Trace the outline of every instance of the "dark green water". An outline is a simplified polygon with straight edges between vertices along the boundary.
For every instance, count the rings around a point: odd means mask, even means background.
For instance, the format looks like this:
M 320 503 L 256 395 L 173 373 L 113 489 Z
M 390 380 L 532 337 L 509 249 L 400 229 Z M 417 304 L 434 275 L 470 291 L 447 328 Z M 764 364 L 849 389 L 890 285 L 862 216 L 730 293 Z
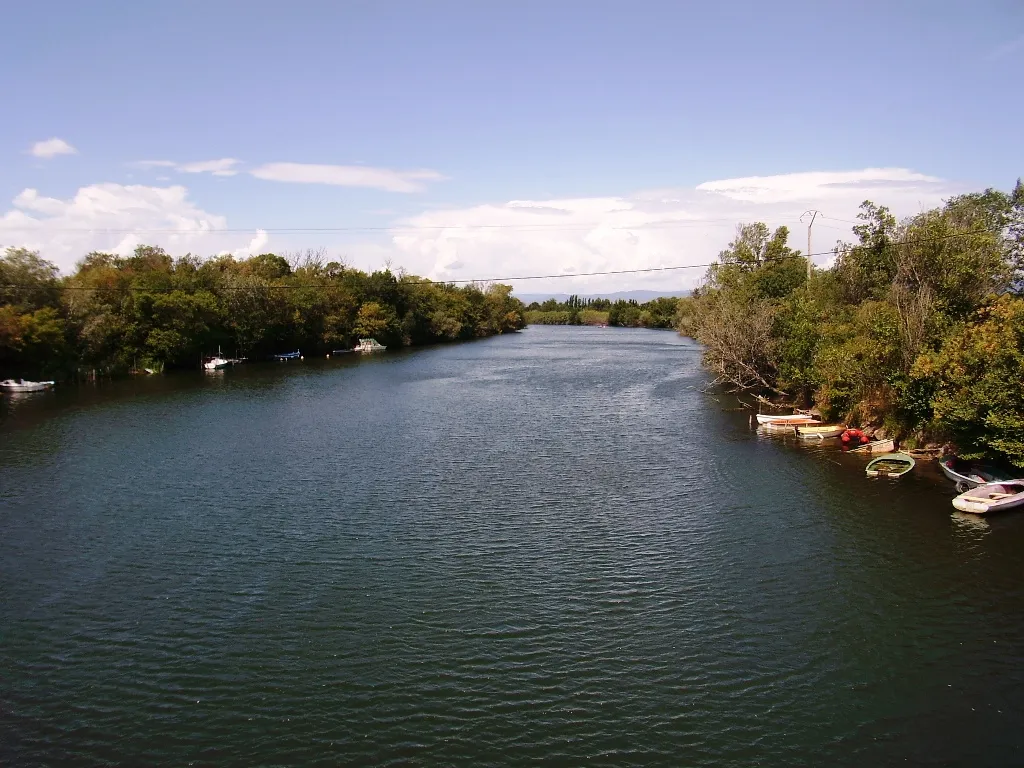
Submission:
M 1024 760 L 1024 514 L 981 521 L 952 515 L 951 490 L 924 466 L 900 482 L 866 480 L 861 459 L 756 436 L 746 417 L 703 393 L 698 349 L 665 332 L 536 327 L 515 336 L 363 360 L 251 366 L 212 376 L 167 376 L 3 401 L 0 436 L 0 763 L 6 765 L 841 765 L 1011 765 Z

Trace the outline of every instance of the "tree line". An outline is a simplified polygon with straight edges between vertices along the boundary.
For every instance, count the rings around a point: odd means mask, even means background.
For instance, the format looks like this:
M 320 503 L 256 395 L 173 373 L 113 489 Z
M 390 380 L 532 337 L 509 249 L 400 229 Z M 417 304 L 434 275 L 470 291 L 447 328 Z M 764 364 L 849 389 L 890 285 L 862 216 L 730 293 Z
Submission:
M 242 260 L 226 256 L 204 259 L 191 255 L 173 258 L 159 247 L 140 246 L 128 257 L 96 252 L 86 255 L 72 275 L 61 277 L 56 267 L 33 251 L 9 247 L 0 259 L 0 377 L 71 378 L 89 373 L 113 375 L 134 370 L 196 367 L 202 357 L 223 348 L 225 353 L 257 359 L 298 348 L 309 354 L 325 354 L 336 348 L 351 348 L 359 337 L 373 337 L 390 348 L 475 338 L 514 331 L 525 327 L 524 308 L 508 285 L 464 286 L 433 282 L 387 270 L 365 273 L 310 251 L 287 258 L 270 252 Z
M 644 303 L 639 303 L 635 300 L 612 300 L 605 298 L 582 298 L 573 294 L 562 303 L 553 298 L 541 303 L 533 302 L 526 307 L 525 319 L 528 324 L 556 325 L 605 325 L 623 327 L 674 328 L 678 299 L 673 297 L 660 297 Z
M 1019 180 L 1011 194 L 992 189 L 951 198 L 942 206 L 898 221 L 886 207 L 864 201 L 853 231 L 857 241 L 837 244 L 832 265 L 808 275 L 806 256 L 788 246 L 788 230 L 782 226 L 773 232 L 763 223 L 744 224 L 707 273 L 702 286 L 677 306 L 676 327 L 704 344 L 704 363 L 719 383 L 732 390 L 818 408 L 827 419 L 882 426 L 909 444 L 952 443 L 964 458 L 993 458 L 1024 466 L 1024 188 Z

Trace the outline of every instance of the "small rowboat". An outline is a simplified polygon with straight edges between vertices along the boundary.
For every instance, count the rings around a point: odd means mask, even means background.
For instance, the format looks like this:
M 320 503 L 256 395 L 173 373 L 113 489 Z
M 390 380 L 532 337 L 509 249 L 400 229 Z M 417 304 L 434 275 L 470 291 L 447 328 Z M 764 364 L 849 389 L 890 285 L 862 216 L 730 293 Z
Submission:
M 826 439 L 839 437 L 847 428 L 841 425 L 813 425 L 805 426 L 801 425 L 795 427 L 798 437 L 805 439 Z
M 855 448 L 851 448 L 849 452 L 874 453 L 885 453 L 895 451 L 895 441 L 892 439 L 885 439 L 868 442 Z
M 978 514 L 986 514 L 991 512 L 1002 511 L 1024 506 L 1024 479 L 982 484 L 959 495 L 953 501 L 953 506 L 960 511 Z
M 870 477 L 879 477 L 898 478 L 911 471 L 915 465 L 915 460 L 910 455 L 900 452 L 895 452 L 882 455 L 868 463 L 865 474 Z
M 759 424 L 765 424 L 774 422 L 791 421 L 799 421 L 806 420 L 810 418 L 807 414 L 798 414 L 784 415 L 762 414 L 757 414 L 756 418 Z
M 939 466 L 942 472 L 952 481 L 956 484 L 957 491 L 961 493 L 987 483 L 1007 481 L 1013 478 L 996 468 L 983 464 L 961 460 L 954 457 L 948 457 L 939 461 Z
M 773 434 L 794 434 L 796 427 L 801 426 L 808 426 L 807 427 L 820 425 L 819 421 L 805 417 L 800 420 L 790 419 L 765 422 L 759 425 L 765 432 Z

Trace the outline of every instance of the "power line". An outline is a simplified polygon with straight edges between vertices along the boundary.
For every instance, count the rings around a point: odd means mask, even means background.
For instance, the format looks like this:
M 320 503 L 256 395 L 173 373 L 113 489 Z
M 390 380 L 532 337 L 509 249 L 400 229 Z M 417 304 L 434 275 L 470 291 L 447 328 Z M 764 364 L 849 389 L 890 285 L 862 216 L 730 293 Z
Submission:
M 406 280 L 398 285 L 430 285 L 492 283 L 533 280 L 648 273 L 710 267 L 724 263 L 716 261 L 709 263 L 586 272 L 444 280 L 433 281 L 428 279 Z M 179 291 L 183 289 L 174 287 L 116 286 L 65 286 L 57 286 L 57 290 L 98 291 L 138 291 L 154 293 Z M 899 246 L 941 241 L 955 238 L 990 233 L 996 230 L 983 228 L 974 230 L 931 237 L 888 242 L 885 246 Z M 251 286 L 217 286 L 216 291 L 263 289 L 280 290 L 295 290 L 331 287 L 325 283 L 293 283 L 291 284 Z M 792 258 L 808 258 L 807 254 L 798 253 L 788 256 L 765 259 L 762 263 L 770 261 L 781 261 Z M 836 254 L 835 250 L 809 254 L 809 258 Z M 27 285 L 5 284 L 1 288 L 36 287 Z M 852 246 L 853 250 L 872 246 Z
M 373 227 L 288 227 L 280 228 L 250 227 L 182 229 L 178 228 L 152 228 L 55 227 L 39 226 L 10 227 L 5 231 L 108 234 L 167 234 L 187 236 L 232 233 L 254 234 L 261 231 L 268 234 L 324 234 L 350 232 L 368 232 L 470 230 L 485 229 L 536 231 L 586 231 L 602 227 L 602 222 L 576 223 L 570 225 L 554 223 L 484 224 L 400 225 Z M 657 221 L 629 226 L 604 227 L 611 230 L 658 229 L 663 228 L 736 225 L 735 217 L 715 219 L 690 219 Z

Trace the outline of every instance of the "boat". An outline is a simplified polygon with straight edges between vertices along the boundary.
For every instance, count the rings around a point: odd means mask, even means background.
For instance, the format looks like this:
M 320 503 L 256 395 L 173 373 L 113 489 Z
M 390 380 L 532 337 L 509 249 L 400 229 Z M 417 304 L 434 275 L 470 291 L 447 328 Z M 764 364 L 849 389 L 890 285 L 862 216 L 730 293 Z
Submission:
M 978 514 L 986 514 L 992 512 L 1003 511 L 1024 506 L 1024 479 L 985 483 L 961 493 L 952 502 L 956 510 Z
M 207 359 L 203 364 L 204 370 L 218 370 L 226 367 L 232 364 L 234 361 L 222 357 L 220 349 L 219 347 L 217 356 Z
M 386 350 L 386 346 L 379 344 L 374 338 L 361 338 L 358 345 L 354 349 L 355 352 L 377 352 Z
M 275 360 L 280 361 L 286 361 L 291 360 L 302 359 L 300 351 L 296 350 L 297 351 L 292 352 L 277 354 L 273 356 Z
M 795 427 L 797 436 L 804 439 L 826 439 L 839 437 L 847 428 L 842 425 L 799 425 Z
M 899 478 L 912 470 L 916 462 L 910 455 L 901 452 L 885 453 L 871 461 L 866 468 L 866 474 L 870 477 L 878 477 Z
M 791 421 L 797 421 L 813 419 L 809 414 L 800 413 L 785 415 L 761 414 L 760 413 L 755 416 L 759 424 L 765 424 L 774 422 Z
M 947 477 L 956 484 L 957 491 L 961 493 L 987 483 L 1007 481 L 1012 479 L 1009 475 L 989 465 L 961 460 L 954 456 L 942 458 L 938 463 L 941 470 Z
M 342 349 L 335 349 L 331 351 L 329 357 L 337 355 L 345 354 L 349 354 L 353 353 L 354 349 L 344 348 Z
M 806 417 L 800 420 L 791 419 L 770 421 L 762 423 L 758 426 L 769 434 L 795 434 L 795 430 L 799 426 L 811 427 L 820 425 L 820 421 Z
M 22 379 L 16 381 L 12 379 L 7 379 L 0 382 L 0 388 L 10 392 L 37 392 L 47 390 L 54 386 L 55 381 L 29 381 Z
M 886 453 L 895 451 L 895 441 L 892 439 L 884 439 L 869 442 L 849 450 L 849 452 L 874 453 Z

